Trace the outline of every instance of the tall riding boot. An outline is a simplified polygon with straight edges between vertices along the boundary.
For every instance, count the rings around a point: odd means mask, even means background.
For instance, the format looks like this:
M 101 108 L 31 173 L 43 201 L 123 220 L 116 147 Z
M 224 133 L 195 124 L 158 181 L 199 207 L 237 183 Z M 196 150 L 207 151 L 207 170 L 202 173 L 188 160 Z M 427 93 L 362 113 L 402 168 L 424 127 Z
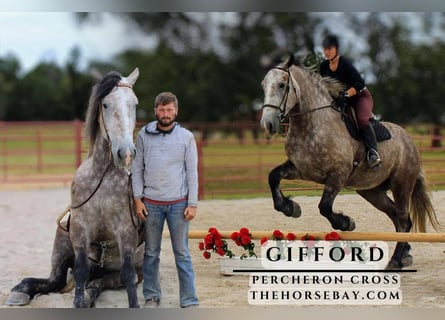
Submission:
M 368 164 L 371 168 L 380 165 L 381 161 L 379 153 L 378 153 L 376 137 L 374 130 L 375 129 L 369 123 L 368 126 L 360 130 L 361 136 L 365 145 L 367 149 L 367 158 Z

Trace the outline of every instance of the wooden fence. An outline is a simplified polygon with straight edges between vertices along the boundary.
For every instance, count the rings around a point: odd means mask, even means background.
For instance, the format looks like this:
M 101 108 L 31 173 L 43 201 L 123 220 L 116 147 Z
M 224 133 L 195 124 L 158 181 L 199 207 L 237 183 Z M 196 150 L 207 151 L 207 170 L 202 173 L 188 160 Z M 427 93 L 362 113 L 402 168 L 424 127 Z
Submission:
M 199 194 L 201 199 L 264 196 L 269 195 L 267 180 L 269 171 L 285 159 L 282 137 L 265 140 L 257 122 L 242 122 L 238 123 L 184 123 L 183 125 L 195 133 L 198 147 L 200 187 Z M 40 187 L 50 185 L 68 186 L 76 169 L 86 156 L 87 146 L 83 137 L 83 124 L 80 120 L 69 122 L 0 122 L 0 187 L 4 189 L 18 187 Z M 432 187 L 445 187 L 445 147 L 440 146 L 445 128 L 441 131 L 427 125 L 411 126 L 406 128 L 419 148 L 426 176 Z M 282 188 L 288 192 L 297 192 L 303 190 L 318 190 L 322 187 L 314 183 L 299 181 L 283 181 Z

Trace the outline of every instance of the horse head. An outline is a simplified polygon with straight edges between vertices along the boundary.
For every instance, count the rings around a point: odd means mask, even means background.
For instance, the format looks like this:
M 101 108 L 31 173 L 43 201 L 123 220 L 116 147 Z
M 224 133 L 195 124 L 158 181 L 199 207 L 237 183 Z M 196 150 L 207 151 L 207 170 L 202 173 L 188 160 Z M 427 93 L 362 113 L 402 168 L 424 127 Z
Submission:
M 138 100 L 132 88 L 139 75 L 139 71 L 136 67 L 133 72 L 128 76 L 124 77 L 115 72 L 111 72 L 103 77 L 93 94 L 93 102 L 97 107 L 96 115 L 102 137 L 107 140 L 111 150 L 110 151 L 116 166 L 120 167 L 129 168 L 136 152 L 133 140 L 133 132 L 135 128 L 136 120 L 136 108 Z
M 280 131 L 280 125 L 285 117 L 289 112 L 293 108 L 299 103 L 299 88 L 292 76 L 290 69 L 293 65 L 295 61 L 294 55 L 290 54 L 285 62 L 269 70 L 262 82 L 262 87 L 265 95 L 262 109 L 261 126 L 265 131 L 267 136 L 272 135 Z

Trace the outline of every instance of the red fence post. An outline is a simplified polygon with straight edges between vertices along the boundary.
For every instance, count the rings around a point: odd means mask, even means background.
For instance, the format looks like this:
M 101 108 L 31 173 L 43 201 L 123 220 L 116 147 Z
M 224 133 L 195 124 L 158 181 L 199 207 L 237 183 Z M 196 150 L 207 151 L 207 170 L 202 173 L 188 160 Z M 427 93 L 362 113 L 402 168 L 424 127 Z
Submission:
M 198 196 L 199 200 L 205 199 L 204 198 L 205 192 L 205 188 L 204 183 L 205 183 L 204 179 L 204 175 L 203 154 L 203 143 L 201 139 L 197 142 L 198 163 Z
M 75 168 L 77 169 L 80 165 L 82 161 L 82 122 L 79 120 L 77 118 L 74 122 L 75 136 L 74 135 L 75 144 L 75 148 L 74 153 L 75 151 Z
M 43 168 L 42 153 L 42 134 L 40 130 L 37 130 L 36 135 L 36 147 L 37 165 L 37 171 L 40 173 L 42 173 Z
M 7 181 L 8 177 L 8 137 L 6 124 L 4 122 L 0 122 L 0 126 L 1 126 L 3 132 L 1 135 L 3 148 L 2 149 L 3 165 L 3 181 Z

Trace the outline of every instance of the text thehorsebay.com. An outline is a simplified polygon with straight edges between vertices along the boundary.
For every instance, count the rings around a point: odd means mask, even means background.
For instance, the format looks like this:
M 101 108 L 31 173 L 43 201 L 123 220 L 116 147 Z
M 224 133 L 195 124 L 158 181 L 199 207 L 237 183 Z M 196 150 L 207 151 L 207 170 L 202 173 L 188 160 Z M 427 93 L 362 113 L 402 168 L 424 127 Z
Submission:
M 337 304 L 354 305 L 396 305 L 402 303 L 401 276 L 398 272 L 388 272 L 385 268 L 389 260 L 387 243 L 382 241 L 296 241 L 269 241 L 262 246 L 261 255 L 262 268 L 249 271 L 249 279 L 248 302 L 253 305 L 333 305 Z

